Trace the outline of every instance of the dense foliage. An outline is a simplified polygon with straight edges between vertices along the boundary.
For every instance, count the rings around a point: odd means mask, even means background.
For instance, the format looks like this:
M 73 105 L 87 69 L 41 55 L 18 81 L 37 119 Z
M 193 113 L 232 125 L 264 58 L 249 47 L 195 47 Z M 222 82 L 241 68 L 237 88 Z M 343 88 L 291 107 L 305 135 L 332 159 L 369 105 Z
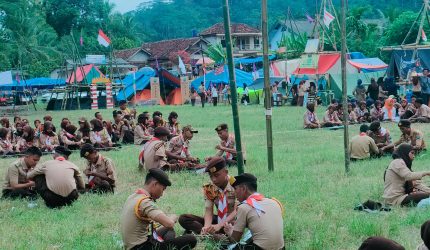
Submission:
M 93 53 L 109 53 L 109 49 L 99 46 L 96 40 L 98 29 L 102 29 L 112 38 L 114 49 L 122 49 L 134 47 L 144 42 L 181 37 L 189 37 L 214 24 L 222 21 L 222 1 L 204 0 L 188 0 L 158 1 L 142 4 L 135 10 L 125 14 L 115 13 L 113 5 L 106 0 L 0 0 L 0 70 L 18 68 L 26 70 L 30 76 L 45 76 L 55 67 L 62 65 L 65 59 Z M 349 0 L 348 23 L 348 44 L 350 51 L 361 51 L 370 56 L 378 56 L 380 46 L 400 44 L 402 42 L 417 14 L 421 4 L 413 0 L 385 0 L 379 1 Z M 280 20 L 284 20 L 289 7 L 295 19 L 305 20 L 305 12 L 314 15 L 317 9 L 315 0 L 294 1 L 290 0 L 270 0 L 269 5 L 269 26 Z M 242 22 L 259 28 L 261 2 L 253 0 L 230 0 L 231 16 L 232 22 Z M 286 38 L 282 41 L 290 44 L 290 49 L 295 44 L 295 55 L 303 46 L 302 38 L 298 43 L 298 38 Z M 366 24 L 363 20 L 368 18 L 376 18 L 387 21 L 385 25 Z M 79 45 L 81 35 L 83 39 L 83 46 Z M 339 6 L 339 0 L 334 0 L 334 5 Z M 338 30 L 333 34 L 338 37 Z M 341 41 L 337 37 L 336 44 Z M 415 40 L 414 36 L 408 42 Z

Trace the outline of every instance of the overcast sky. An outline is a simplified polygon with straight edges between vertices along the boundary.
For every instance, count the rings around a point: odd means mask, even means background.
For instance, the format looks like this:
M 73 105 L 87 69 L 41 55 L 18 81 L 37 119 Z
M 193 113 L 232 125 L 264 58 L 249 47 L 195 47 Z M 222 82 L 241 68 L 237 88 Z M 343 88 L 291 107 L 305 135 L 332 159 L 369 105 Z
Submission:
M 122 13 L 136 9 L 136 8 L 140 3 L 145 2 L 152 1 L 150 0 L 110 0 L 110 2 L 114 3 L 116 6 L 116 10 Z

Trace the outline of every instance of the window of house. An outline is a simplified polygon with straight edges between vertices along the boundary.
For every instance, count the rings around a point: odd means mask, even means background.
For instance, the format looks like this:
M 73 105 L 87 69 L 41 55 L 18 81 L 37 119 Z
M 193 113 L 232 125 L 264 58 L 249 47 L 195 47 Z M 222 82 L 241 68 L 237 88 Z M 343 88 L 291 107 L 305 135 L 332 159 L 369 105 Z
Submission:
M 260 41 L 260 37 L 256 37 L 258 36 L 254 37 L 254 48 L 256 49 L 260 49 L 261 47 Z

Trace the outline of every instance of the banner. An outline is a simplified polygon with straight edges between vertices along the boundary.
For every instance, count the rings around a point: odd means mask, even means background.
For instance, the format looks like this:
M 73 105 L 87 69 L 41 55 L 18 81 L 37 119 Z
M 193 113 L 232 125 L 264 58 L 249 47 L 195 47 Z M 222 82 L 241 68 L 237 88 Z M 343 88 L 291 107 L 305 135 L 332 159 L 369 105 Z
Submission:
M 10 84 L 14 83 L 13 82 L 12 72 L 11 71 L 8 71 L 4 72 L 0 72 L 0 85 Z
M 319 55 L 317 54 L 306 54 L 301 56 L 300 68 L 307 68 L 316 69 L 318 66 Z
M 155 104 L 160 104 L 159 101 L 161 97 L 160 91 L 160 87 L 159 78 L 157 77 L 151 77 L 150 79 L 151 97 L 152 100 L 155 101 Z
M 190 80 L 189 82 L 188 77 L 181 77 L 181 88 L 182 104 L 183 104 L 188 100 L 190 99 Z

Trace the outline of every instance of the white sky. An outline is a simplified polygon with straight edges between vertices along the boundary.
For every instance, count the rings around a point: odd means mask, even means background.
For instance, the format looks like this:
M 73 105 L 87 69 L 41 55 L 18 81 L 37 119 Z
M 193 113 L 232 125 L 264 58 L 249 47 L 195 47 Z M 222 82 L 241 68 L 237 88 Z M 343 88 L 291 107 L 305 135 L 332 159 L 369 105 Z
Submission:
M 150 0 L 110 0 L 110 2 L 114 3 L 116 6 L 115 10 L 119 11 L 119 12 L 123 13 L 136 9 L 139 4 L 145 2 L 152 1 Z

